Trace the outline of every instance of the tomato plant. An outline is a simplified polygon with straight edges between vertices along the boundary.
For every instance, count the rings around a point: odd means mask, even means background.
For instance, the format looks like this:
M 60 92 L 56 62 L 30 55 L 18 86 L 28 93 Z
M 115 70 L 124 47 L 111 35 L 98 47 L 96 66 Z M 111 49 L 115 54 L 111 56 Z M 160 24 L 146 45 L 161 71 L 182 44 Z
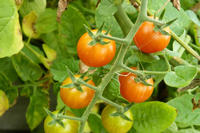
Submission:
M 129 131 L 133 124 L 133 121 L 129 121 L 124 119 L 119 116 L 112 116 L 113 113 L 116 113 L 117 109 L 111 106 L 106 106 L 103 110 L 103 111 L 101 115 L 102 121 L 104 126 L 109 133 L 127 133 Z M 126 117 L 127 117 L 131 120 L 133 120 L 133 117 L 130 110 L 124 113 Z
M 89 66 L 94 67 L 100 67 L 105 65 L 109 63 L 114 58 L 116 51 L 116 45 L 114 41 L 111 41 L 107 39 L 103 39 L 104 42 L 107 42 L 107 44 L 102 44 L 98 42 L 96 44 L 92 45 L 90 45 L 90 42 L 94 41 L 93 40 L 91 36 L 87 33 L 84 33 L 79 40 L 77 45 L 77 49 L 78 55 L 81 60 L 84 63 Z M 92 33 L 95 34 L 97 33 L 97 30 L 92 30 Z M 104 30 L 103 33 L 106 33 Z
M 50 123 L 53 119 L 52 120 L 51 116 L 47 116 L 44 122 L 44 132 L 47 133 L 56 133 L 54 132 L 59 133 L 77 133 L 78 129 L 78 127 L 79 123 L 77 121 L 64 119 L 62 121 L 64 125 L 64 127 L 63 127 L 57 123 L 53 125 L 50 124 Z M 56 111 L 52 113 L 55 115 L 58 114 L 58 111 Z M 68 115 L 73 116 L 73 114 L 68 112 L 69 113 L 65 113 Z
M 87 106 L 90 102 L 92 99 L 94 95 L 94 90 L 92 90 L 92 89 L 85 86 L 81 86 L 83 91 L 83 92 L 80 91 L 75 88 L 76 87 L 70 88 L 61 88 L 60 90 L 60 94 L 61 98 L 66 105 L 72 108 L 77 109 L 83 108 Z M 62 85 L 64 85 L 72 83 L 72 80 L 69 78 L 68 78 L 63 81 Z M 93 81 L 91 80 L 90 79 L 87 83 L 91 85 L 95 85 Z M 79 75 L 75 75 L 76 78 L 78 78 L 81 76 Z M 84 78 L 87 79 L 87 77 Z
M 119 75 L 120 88 L 120 92 L 122 96 L 130 102 L 133 102 L 138 103 L 146 101 L 152 94 L 154 89 L 153 87 L 154 83 L 153 79 L 151 78 L 146 80 L 146 82 L 153 86 L 149 86 L 145 85 L 144 84 L 139 82 L 138 84 L 135 80 L 136 76 L 136 75 L 129 72 L 124 72 L 120 74 L 122 75 L 120 77 Z M 135 69 L 137 68 L 133 68 L 131 69 Z
M 83 133 L 85 128 L 90 129 L 86 132 L 98 133 L 101 132 L 156 133 L 162 133 L 199 132 L 200 120 L 198 116 L 200 109 L 199 103 L 200 95 L 199 86 L 200 88 L 200 29 L 199 0 L 193 0 L 190 2 L 176 0 L 67 0 L 0 0 L 0 97 L 0 131 L 11 127 L 20 132 L 24 125 L 28 125 L 31 132 L 38 133 L 43 132 L 43 128 L 39 127 L 46 117 L 52 121 L 44 127 L 46 132 L 63 132 L 71 127 L 70 132 Z M 74 115 L 61 113 L 66 110 L 71 111 Z M 25 114 L 17 109 L 26 110 Z M 137 65 L 137 69 L 129 67 Z M 23 118 L 13 117 L 14 116 L 23 116 Z M 109 105 L 104 109 L 105 104 Z M 14 128 L 10 125 L 16 125 Z M 26 126 L 23 130 L 27 130 Z
M 169 43 L 171 38 L 169 35 L 163 35 L 161 32 L 157 31 L 154 30 L 155 27 L 153 23 L 151 22 L 143 22 L 138 31 L 136 33 L 133 39 L 136 45 L 142 52 L 147 53 L 153 53 L 161 51 L 168 46 Z M 166 31 L 169 32 L 169 28 L 166 28 Z

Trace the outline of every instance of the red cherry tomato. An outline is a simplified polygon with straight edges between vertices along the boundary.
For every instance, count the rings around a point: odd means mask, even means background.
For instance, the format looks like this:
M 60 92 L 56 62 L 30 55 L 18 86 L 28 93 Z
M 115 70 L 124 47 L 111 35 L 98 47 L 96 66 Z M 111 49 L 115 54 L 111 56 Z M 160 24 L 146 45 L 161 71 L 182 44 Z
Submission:
M 95 92 L 94 90 L 83 85 L 81 85 L 81 87 L 83 90 L 83 92 L 80 91 L 75 88 L 61 88 L 60 91 L 60 95 L 63 102 L 68 106 L 74 109 L 78 109 L 86 107 L 89 104 L 93 97 Z M 62 85 L 64 85 L 72 83 L 71 79 L 69 78 L 67 78 L 67 79 L 63 81 Z M 90 79 L 87 83 L 94 86 L 95 85 L 93 81 L 91 80 Z M 76 78 L 78 78 L 81 76 L 79 75 L 75 75 Z M 84 77 L 84 79 L 87 79 L 87 77 Z
M 146 101 L 152 94 L 153 90 L 154 90 L 153 86 L 154 83 L 152 78 L 151 78 L 145 81 L 148 83 L 153 85 L 152 86 L 147 86 L 141 83 L 139 83 L 135 82 L 134 77 L 135 79 L 136 75 L 129 72 L 124 72 L 120 74 L 122 75 L 120 77 L 119 75 L 120 88 L 120 92 L 122 96 L 130 102 L 133 102 L 138 103 Z M 137 68 L 133 68 L 131 69 L 135 69 Z
M 114 41 L 106 39 L 103 39 L 104 42 L 108 42 L 108 44 L 103 45 L 99 43 L 96 44 L 92 46 L 88 44 L 92 41 L 92 39 L 87 32 L 86 33 L 82 35 L 78 42 L 77 49 L 78 55 L 82 62 L 88 66 L 95 67 L 100 67 L 105 65 L 109 63 L 114 58 L 116 51 L 116 45 Z M 96 34 L 97 30 L 92 30 L 93 34 Z M 102 32 L 105 33 L 105 31 Z M 108 36 L 110 36 L 109 34 Z
M 161 51 L 165 48 L 166 48 L 170 41 L 171 37 L 168 35 L 163 35 L 163 34 L 159 32 L 155 32 L 154 29 L 155 26 L 154 25 L 152 22 L 143 22 L 138 31 L 136 33 L 133 39 L 136 45 L 142 52 L 147 53 L 153 53 Z M 169 32 L 171 30 L 168 28 L 164 29 Z

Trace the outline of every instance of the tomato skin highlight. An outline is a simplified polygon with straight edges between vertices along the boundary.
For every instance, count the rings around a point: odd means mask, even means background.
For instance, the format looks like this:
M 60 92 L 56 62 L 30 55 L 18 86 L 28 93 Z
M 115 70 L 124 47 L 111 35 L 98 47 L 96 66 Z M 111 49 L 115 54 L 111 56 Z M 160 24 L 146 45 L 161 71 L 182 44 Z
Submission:
M 60 88 L 60 95 L 63 102 L 69 107 L 75 109 L 80 109 L 85 107 L 88 106 L 88 105 L 92 99 L 94 95 L 95 91 L 94 90 L 83 85 L 81 85 L 81 87 L 83 90 L 83 92 L 80 91 L 75 88 Z M 64 85 L 72 83 L 71 79 L 69 77 L 63 81 L 62 85 Z M 95 86 L 94 82 L 91 80 L 90 79 L 87 83 L 91 85 Z M 80 77 L 80 75 L 75 75 L 76 78 Z M 84 79 L 86 79 L 89 77 L 84 77 Z
M 119 116 L 111 116 L 111 114 L 116 112 L 117 111 L 116 108 L 109 105 L 107 105 L 103 110 L 102 114 L 101 115 L 103 125 L 108 132 L 111 133 L 127 133 L 129 131 L 133 124 L 133 121 L 128 121 L 124 119 Z M 130 110 L 128 110 L 128 111 L 124 113 L 129 119 L 133 120 L 133 118 L 132 114 Z
M 54 125 L 49 125 L 47 124 L 53 120 L 50 116 L 47 116 L 44 122 L 44 129 L 45 133 L 77 133 L 78 131 L 79 124 L 78 121 L 73 120 L 65 119 L 62 120 L 63 123 L 65 128 L 64 128 L 60 125 L 57 123 Z M 73 116 L 75 116 L 72 113 L 68 112 L 67 111 L 66 115 Z M 58 112 L 59 111 L 54 111 L 53 114 L 57 114 Z
M 82 35 L 78 42 L 77 49 L 78 55 L 81 61 L 88 66 L 93 67 L 100 67 L 105 65 L 111 62 L 115 55 L 116 51 L 116 46 L 115 41 L 110 40 L 106 39 L 103 39 L 103 41 L 108 42 L 110 43 L 103 45 L 99 43 L 96 43 L 98 44 L 92 46 L 88 44 L 92 41 L 92 39 L 87 32 L 86 33 Z M 93 34 L 96 34 L 97 30 L 92 30 Z M 105 31 L 102 32 L 105 33 Z M 109 33 L 108 36 L 110 36 Z
M 154 25 L 152 22 L 143 22 L 138 31 L 136 33 L 133 39 L 136 45 L 142 52 L 147 53 L 153 53 L 161 51 L 167 47 L 170 41 L 171 37 L 172 36 L 167 35 L 163 35 L 163 34 L 159 32 L 155 32 L 154 29 L 155 26 Z M 170 29 L 167 27 L 165 30 L 169 32 L 170 32 Z
M 152 78 L 146 80 L 147 83 L 152 84 L 152 86 L 147 86 L 141 83 L 139 83 L 135 82 L 134 77 L 135 79 L 136 75 L 132 73 L 128 72 L 125 72 L 121 73 L 121 76 L 119 76 L 120 88 L 120 92 L 122 96 L 130 102 L 139 103 L 146 101 L 152 94 L 154 89 L 153 86 L 154 82 Z M 134 66 L 132 69 L 136 69 Z

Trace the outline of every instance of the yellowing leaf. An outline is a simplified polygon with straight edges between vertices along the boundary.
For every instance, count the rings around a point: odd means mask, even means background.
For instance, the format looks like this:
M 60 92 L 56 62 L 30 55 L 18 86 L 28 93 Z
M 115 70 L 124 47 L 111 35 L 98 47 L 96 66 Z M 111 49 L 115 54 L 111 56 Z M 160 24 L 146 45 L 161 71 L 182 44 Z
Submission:
M 0 5 L 0 58 L 6 57 L 8 56 L 12 56 L 12 55 L 17 53 L 23 48 L 23 44 L 21 31 L 19 23 L 17 8 L 14 0 L 1 0 Z

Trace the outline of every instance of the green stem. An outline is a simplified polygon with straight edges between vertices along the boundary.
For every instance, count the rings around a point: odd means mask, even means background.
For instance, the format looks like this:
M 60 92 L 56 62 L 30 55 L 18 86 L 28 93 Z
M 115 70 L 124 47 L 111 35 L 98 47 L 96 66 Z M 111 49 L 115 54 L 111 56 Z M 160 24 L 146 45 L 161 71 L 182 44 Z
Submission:
M 131 45 L 134 36 L 138 30 L 140 26 L 145 20 L 147 17 L 147 10 L 148 0 L 142 0 L 141 9 L 137 19 L 135 25 L 132 25 L 131 28 L 130 32 L 129 32 L 125 38 L 130 46 L 130 43 Z
M 83 133 L 85 125 L 91 111 L 91 110 L 97 101 L 99 96 L 99 94 L 97 90 L 94 97 L 86 109 L 81 118 L 82 120 L 80 124 L 79 131 L 79 133 Z
M 168 71 L 167 72 L 171 71 L 171 66 L 168 59 L 167 58 L 165 54 L 163 56 L 165 60 L 165 62 L 166 62 L 168 67 Z
M 114 15 L 114 16 L 120 26 L 121 27 L 122 27 L 123 32 L 126 36 L 128 34 L 133 24 L 130 19 L 129 19 L 127 15 L 123 10 L 122 6 L 120 5 L 118 6 L 118 10 Z
M 179 64 L 191 66 L 193 67 L 197 67 L 198 72 L 200 72 L 200 67 L 192 65 L 183 59 L 179 57 L 174 56 L 174 57 L 171 58 Z
M 104 77 L 102 80 L 102 81 L 98 87 L 100 89 L 96 90 L 96 91 L 95 95 L 90 103 L 83 114 L 81 119 L 82 119 L 79 130 L 79 133 L 83 133 L 84 127 L 90 113 L 92 108 L 99 99 L 102 98 L 102 95 L 105 88 L 108 84 L 112 78 L 113 76 L 119 69 L 120 64 L 123 64 L 123 61 L 126 53 L 129 47 L 132 42 L 133 37 L 139 28 L 143 21 L 142 16 L 145 16 L 147 7 L 147 0 L 142 0 L 142 7 L 137 20 L 135 25 L 133 25 L 131 21 L 126 14 L 120 4 L 118 7 L 118 10 L 114 16 L 118 22 L 126 36 L 126 44 L 122 44 L 119 51 L 117 56 L 110 70 Z M 107 101 L 108 103 L 108 100 Z
M 59 117 L 62 117 L 60 118 L 73 120 L 79 121 L 82 121 L 82 119 L 78 117 L 75 117 L 63 115 Z
M 163 22 L 155 19 L 149 18 L 151 17 L 146 17 L 146 21 L 152 22 L 156 25 L 162 26 L 166 24 L 166 23 Z
M 171 36 L 181 45 L 191 54 L 195 57 L 200 61 L 200 57 L 198 53 L 195 51 L 188 45 L 183 41 L 182 42 L 181 38 L 179 38 L 172 30 L 171 32 Z
M 101 38 L 105 38 L 111 40 L 113 40 L 120 43 L 126 43 L 126 40 L 121 38 L 115 37 L 110 36 L 101 34 L 100 36 Z
M 191 43 L 188 44 L 191 45 L 191 46 L 199 51 L 200 51 L 200 47 Z
M 122 68 L 127 71 L 135 74 L 139 76 L 144 76 L 143 71 L 137 70 L 132 69 L 123 64 L 122 63 L 121 68 Z
M 82 84 L 94 90 L 98 90 L 98 88 L 92 85 L 91 85 L 80 79 L 78 79 L 78 83 Z
M 124 110 L 123 106 L 120 105 L 115 103 L 108 99 L 103 97 L 102 95 L 100 98 L 100 99 L 107 103 L 108 104 L 109 104 L 115 107 L 121 112 L 123 112 L 123 108 Z

